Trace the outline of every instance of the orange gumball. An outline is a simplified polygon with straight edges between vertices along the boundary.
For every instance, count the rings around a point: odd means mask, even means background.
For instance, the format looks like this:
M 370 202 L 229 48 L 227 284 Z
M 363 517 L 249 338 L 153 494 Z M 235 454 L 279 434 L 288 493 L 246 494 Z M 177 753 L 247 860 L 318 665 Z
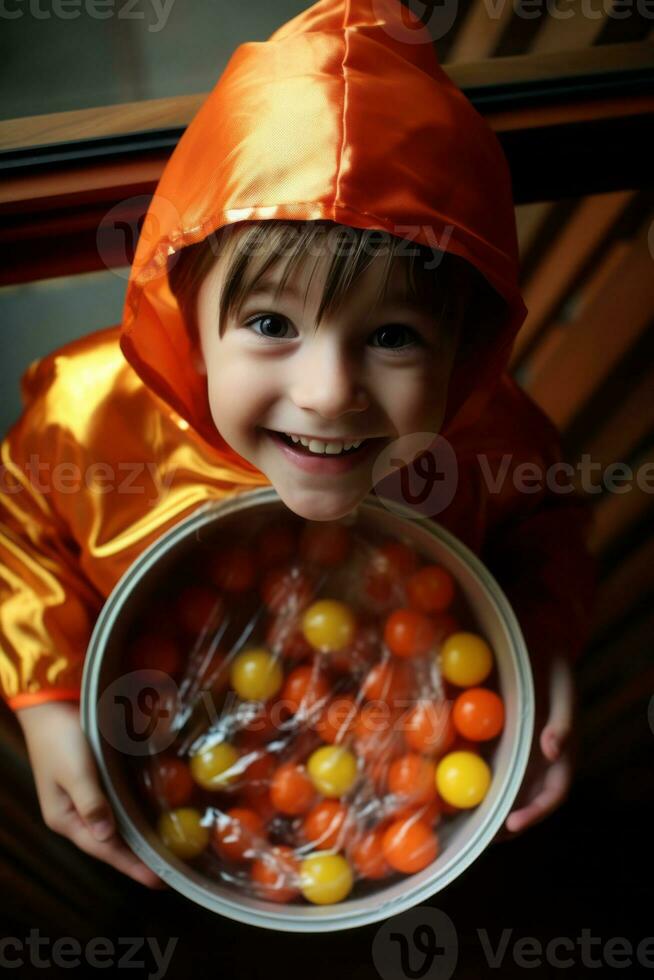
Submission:
M 180 626 L 190 636 L 195 637 L 210 625 L 216 625 L 221 619 L 224 606 L 224 601 L 220 593 L 210 586 L 198 585 L 190 585 L 181 590 L 174 603 L 175 613 Z
M 349 812 L 347 806 L 337 800 L 329 799 L 317 803 L 308 813 L 304 820 L 303 827 L 303 833 L 306 841 L 312 843 L 317 849 L 340 849 L 344 842 L 345 827 Z
M 300 864 L 292 848 L 286 845 L 279 845 L 271 847 L 252 863 L 250 871 L 252 881 L 258 894 L 262 899 L 282 903 L 289 902 L 299 895 L 299 876 Z
M 384 856 L 383 840 L 386 827 L 380 827 L 364 833 L 357 838 L 350 851 L 350 858 L 356 870 L 361 877 L 374 880 L 385 878 L 394 871 Z
M 504 705 L 501 697 L 491 690 L 480 687 L 464 690 L 456 699 L 452 711 L 452 719 L 455 727 L 464 738 L 474 741 L 486 741 L 494 738 L 501 732 L 504 725 Z
M 416 804 L 427 803 L 437 798 L 435 782 L 436 766 L 434 762 L 416 753 L 408 753 L 393 761 L 389 767 L 387 783 L 390 792 L 402 798 L 409 804 Z
M 424 567 L 413 573 L 406 583 L 406 591 L 408 603 L 411 607 L 424 613 L 441 613 L 448 609 L 454 599 L 455 591 L 454 581 L 450 573 L 440 566 L 432 565 Z
M 267 569 L 291 559 L 296 549 L 297 543 L 297 531 L 289 524 L 279 524 L 275 523 L 262 529 L 256 539 L 254 549 L 259 567 Z
M 314 650 L 305 638 L 300 622 L 294 615 L 282 615 L 270 614 L 266 621 L 265 632 L 265 644 L 276 656 L 282 656 L 288 660 L 298 662 L 306 660 L 314 656 Z
M 225 860 L 240 861 L 255 857 L 256 850 L 264 836 L 264 822 L 261 816 L 253 810 L 239 807 L 235 807 L 218 816 L 217 823 L 213 826 L 210 841 L 213 848 L 219 856 Z
M 374 549 L 370 555 L 363 570 L 362 581 L 362 588 L 365 595 L 375 603 L 383 606 L 401 598 L 401 582 L 414 571 L 417 565 L 417 555 L 409 547 L 400 542 L 389 541 Z
M 186 805 L 191 798 L 195 784 L 188 763 L 176 756 L 167 753 L 163 753 L 152 758 L 148 766 L 143 773 L 143 781 L 150 797 L 157 803 L 159 807 L 171 810 Z
M 365 677 L 361 685 L 361 692 L 364 698 L 369 701 L 383 701 L 391 705 L 402 706 L 410 696 L 414 679 L 412 665 L 393 658 L 384 660 L 372 667 Z
M 315 668 L 314 663 L 297 667 L 288 674 L 279 696 L 285 707 L 293 714 L 301 710 L 303 714 L 311 712 L 322 701 L 326 701 L 331 689 L 330 684 L 326 676 Z
M 442 812 L 445 812 L 443 803 L 437 793 L 435 798 L 426 803 L 418 803 L 402 804 L 401 802 L 392 807 L 389 814 L 395 820 L 407 818 L 414 820 L 421 820 L 431 826 L 436 825 L 439 821 Z
M 314 585 L 313 580 L 299 565 L 293 564 L 278 566 L 269 570 L 264 577 L 260 589 L 262 598 L 267 608 L 274 614 L 297 615 L 311 602 L 314 594 Z
M 304 766 L 293 762 L 286 762 L 278 767 L 272 777 L 270 788 L 270 798 L 272 803 L 280 812 L 291 815 L 306 813 L 315 801 L 316 794 L 314 786 Z
M 257 566 L 255 556 L 251 548 L 241 545 L 233 545 L 224 548 L 211 555 L 207 562 L 207 573 L 212 582 L 220 589 L 229 593 L 243 593 L 253 588 L 257 578 Z
M 382 845 L 384 857 L 391 867 L 398 871 L 408 874 L 416 873 L 429 865 L 437 856 L 439 852 L 439 841 L 437 835 L 427 823 L 421 820 L 415 820 L 413 816 L 409 816 L 393 821 L 383 834 Z
M 342 695 L 333 698 L 327 703 L 314 724 L 314 728 L 324 742 L 333 744 L 344 742 L 353 731 L 359 711 L 356 699 L 351 695 Z
M 456 732 L 452 719 L 452 709 L 450 700 L 440 701 L 422 699 L 411 709 L 407 712 L 403 720 L 403 732 L 405 741 L 408 747 L 414 751 L 433 756 L 441 756 L 451 749 L 456 737 Z
M 142 633 L 132 644 L 130 650 L 130 661 L 133 669 L 154 670 L 160 670 L 170 675 L 178 674 L 182 666 L 182 653 L 172 637 L 160 631 Z
M 342 564 L 348 556 L 352 541 L 349 529 L 344 525 L 335 521 L 326 522 L 307 522 L 301 534 L 299 548 L 301 557 L 311 563 L 321 566 L 331 568 Z
M 386 620 L 384 631 L 384 641 L 391 652 L 398 657 L 408 658 L 424 655 L 435 648 L 435 628 L 430 618 L 425 614 L 412 609 L 403 608 L 393 611 Z

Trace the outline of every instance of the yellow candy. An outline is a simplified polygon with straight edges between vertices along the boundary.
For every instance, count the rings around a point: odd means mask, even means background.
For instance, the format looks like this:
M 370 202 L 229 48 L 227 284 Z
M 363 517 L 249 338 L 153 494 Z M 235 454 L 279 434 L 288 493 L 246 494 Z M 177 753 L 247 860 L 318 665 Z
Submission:
M 176 856 L 186 859 L 196 857 L 206 848 L 209 840 L 209 828 L 201 825 L 201 814 L 197 809 L 185 807 L 162 813 L 158 821 L 158 834 L 162 841 Z
M 444 756 L 437 766 L 435 780 L 438 793 L 448 803 L 458 808 L 466 809 L 477 806 L 485 796 L 491 783 L 491 771 L 485 760 L 475 753 L 467 751 L 454 751 Z
M 220 790 L 224 788 L 240 774 L 237 770 L 230 771 L 239 758 L 239 753 L 230 743 L 222 742 L 201 750 L 190 758 L 190 767 L 193 778 L 202 787 L 209 790 Z
M 305 638 L 315 649 L 325 652 L 339 651 L 353 641 L 356 628 L 356 619 L 349 606 L 337 600 L 324 599 L 315 602 L 306 610 L 302 618 L 302 628 Z
M 467 687 L 479 685 L 486 679 L 492 670 L 493 662 L 493 654 L 487 643 L 479 635 L 469 632 L 457 632 L 450 635 L 444 642 L 441 648 L 439 659 L 439 664 L 443 677 L 451 683 L 461 687 Z
M 243 700 L 252 700 L 265 701 L 275 695 L 281 688 L 283 681 L 283 671 L 277 659 L 265 647 L 244 651 L 235 658 L 231 666 L 230 675 L 231 686 Z
M 355 755 L 343 746 L 335 745 L 325 745 L 314 751 L 309 758 L 307 764 L 307 771 L 316 789 L 324 796 L 331 798 L 339 797 L 348 791 L 352 786 L 357 776 L 357 760 Z
M 306 899 L 315 904 L 329 904 L 341 901 L 349 894 L 353 885 L 353 872 L 348 862 L 341 854 L 315 853 L 307 856 L 302 862 L 300 868 L 300 890 Z

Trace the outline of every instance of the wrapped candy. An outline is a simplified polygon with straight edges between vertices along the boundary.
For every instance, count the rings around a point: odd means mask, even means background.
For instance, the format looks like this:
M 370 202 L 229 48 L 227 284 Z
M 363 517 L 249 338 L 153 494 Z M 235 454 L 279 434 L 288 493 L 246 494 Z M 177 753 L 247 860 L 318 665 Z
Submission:
M 167 690 L 166 748 L 154 737 L 150 752 L 131 761 L 132 771 L 155 829 L 165 847 L 205 875 L 250 896 L 278 903 L 332 904 L 383 887 L 395 877 L 420 872 L 438 857 L 448 822 L 462 819 L 484 799 L 492 780 L 490 755 L 504 724 L 504 708 L 492 649 L 481 635 L 452 575 L 403 541 L 387 538 L 379 529 L 358 526 L 356 520 L 311 523 L 292 516 L 253 528 L 231 528 L 219 541 L 205 540 L 168 575 L 131 624 L 124 670 L 157 669 L 169 674 L 177 692 L 172 707 Z

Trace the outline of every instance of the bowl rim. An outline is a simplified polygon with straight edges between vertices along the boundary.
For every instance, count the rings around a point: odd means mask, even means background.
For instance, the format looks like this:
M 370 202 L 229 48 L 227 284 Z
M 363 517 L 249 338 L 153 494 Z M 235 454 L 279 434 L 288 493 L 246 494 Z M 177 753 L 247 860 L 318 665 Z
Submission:
M 132 850 L 161 878 L 186 897 L 207 909 L 246 924 L 287 932 L 318 933 L 362 927 L 403 912 L 442 890 L 469 867 L 496 835 L 509 812 L 522 782 L 527 767 L 534 727 L 535 703 L 532 672 L 526 645 L 516 615 L 496 579 L 472 550 L 433 518 L 418 516 L 408 507 L 372 494 L 365 498 L 350 516 L 356 517 L 362 510 L 385 510 L 419 525 L 448 548 L 470 571 L 484 589 L 510 637 L 519 697 L 517 730 L 508 764 L 504 787 L 481 828 L 436 875 L 437 881 L 429 879 L 411 888 L 411 875 L 406 878 L 407 892 L 384 901 L 382 890 L 371 909 L 356 912 L 347 908 L 347 902 L 303 908 L 304 915 L 293 915 L 298 909 L 266 903 L 271 909 L 262 911 L 213 894 L 190 877 L 182 862 L 172 855 L 172 860 L 157 852 L 141 833 L 128 814 L 109 777 L 96 717 L 102 651 L 127 597 L 138 582 L 164 554 L 193 533 L 214 522 L 216 514 L 226 517 L 248 506 L 282 502 L 274 486 L 242 492 L 224 499 L 203 504 L 165 531 L 141 552 L 113 587 L 100 612 L 89 641 L 83 667 L 80 703 L 80 724 L 91 746 L 122 835 Z

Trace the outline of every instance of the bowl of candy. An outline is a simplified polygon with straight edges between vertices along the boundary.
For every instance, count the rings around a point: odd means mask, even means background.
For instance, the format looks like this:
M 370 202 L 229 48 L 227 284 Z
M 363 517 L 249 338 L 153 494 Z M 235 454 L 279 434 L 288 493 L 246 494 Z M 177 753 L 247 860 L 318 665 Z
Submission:
M 498 832 L 515 799 L 527 765 L 534 720 L 534 694 L 528 656 L 516 617 L 495 579 L 475 555 L 443 527 L 372 494 L 346 519 L 327 522 L 307 522 L 288 510 L 272 487 L 205 505 L 167 531 L 135 560 L 108 597 L 91 636 L 82 683 L 81 719 L 124 838 L 137 855 L 171 886 L 201 906 L 245 923 L 286 931 L 325 932 L 365 925 L 404 911 L 446 887 L 474 861 Z

